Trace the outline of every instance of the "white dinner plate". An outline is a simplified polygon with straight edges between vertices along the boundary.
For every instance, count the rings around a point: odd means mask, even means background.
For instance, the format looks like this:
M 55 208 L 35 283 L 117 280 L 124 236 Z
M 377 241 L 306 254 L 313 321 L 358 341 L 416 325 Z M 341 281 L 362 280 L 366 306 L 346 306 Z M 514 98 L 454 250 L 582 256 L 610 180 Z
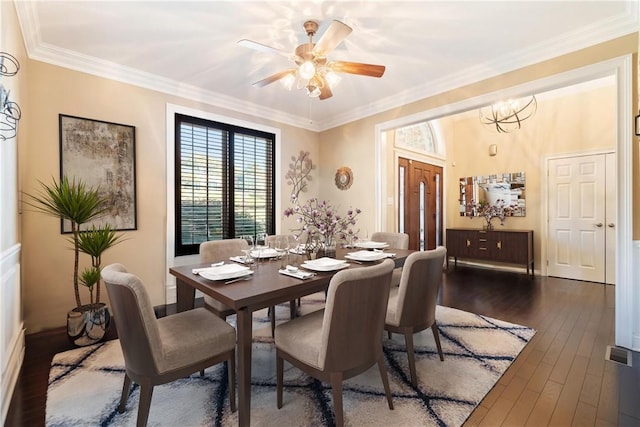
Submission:
M 346 261 L 342 260 L 337 260 L 333 258 L 323 257 L 313 260 L 306 261 L 300 265 L 304 268 L 315 271 L 333 271 L 348 267 L 349 265 Z
M 235 264 L 226 264 L 221 266 L 216 267 L 212 267 L 205 270 L 199 272 L 199 275 L 209 280 L 226 280 L 253 274 L 253 271 L 249 268 L 241 265 Z
M 266 247 L 264 248 L 259 250 L 255 250 L 251 251 L 251 256 L 254 258 L 271 258 L 276 257 L 279 255 L 277 251 L 272 248 Z
M 365 250 L 360 250 L 362 251 L 353 252 L 346 254 L 344 258 L 364 262 L 377 261 L 388 257 L 388 254 L 381 252 L 377 252 Z
M 367 249 L 380 249 L 390 247 L 388 246 L 390 245 L 385 242 L 365 241 L 361 242 L 356 242 L 355 245 L 357 247 Z

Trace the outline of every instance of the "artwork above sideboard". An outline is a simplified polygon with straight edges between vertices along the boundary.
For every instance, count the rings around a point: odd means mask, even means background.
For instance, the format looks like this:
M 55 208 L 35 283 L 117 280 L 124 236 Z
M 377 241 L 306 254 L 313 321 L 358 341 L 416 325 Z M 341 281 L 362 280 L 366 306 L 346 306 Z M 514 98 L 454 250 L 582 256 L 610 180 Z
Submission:
M 525 187 L 525 172 L 517 172 L 515 173 L 504 173 L 460 178 L 460 194 L 459 198 L 460 204 L 460 216 L 474 216 L 474 210 L 470 205 L 473 203 L 487 203 L 493 205 L 497 204 L 497 200 L 503 200 L 506 205 L 513 205 L 517 207 L 513 212 L 512 216 L 526 216 Z

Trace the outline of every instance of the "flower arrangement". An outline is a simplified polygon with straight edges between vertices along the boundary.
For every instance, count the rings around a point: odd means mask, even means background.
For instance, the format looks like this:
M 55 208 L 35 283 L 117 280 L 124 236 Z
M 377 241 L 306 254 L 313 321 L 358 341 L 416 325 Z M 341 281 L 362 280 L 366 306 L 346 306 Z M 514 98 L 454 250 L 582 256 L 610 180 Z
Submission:
M 484 218 L 486 222 L 486 229 L 490 230 L 493 229 L 492 218 L 499 218 L 501 225 L 503 225 L 507 216 L 512 216 L 516 210 L 518 206 L 514 203 L 507 205 L 503 199 L 497 199 L 496 204 L 492 205 L 485 201 L 478 202 L 472 201 L 466 206 L 473 211 L 475 216 L 480 216 Z
M 337 208 L 329 202 L 315 198 L 311 198 L 304 204 L 299 204 L 296 197 L 292 196 L 293 207 L 287 208 L 284 212 L 284 217 L 296 216 L 300 227 L 292 230 L 297 239 L 305 232 L 308 236 L 307 242 L 323 242 L 325 246 L 334 246 L 336 243 L 336 239 L 349 241 L 355 239 L 359 230 L 354 230 L 358 216 L 362 211 L 359 209 L 348 209 L 345 216 L 341 216 L 338 212 Z

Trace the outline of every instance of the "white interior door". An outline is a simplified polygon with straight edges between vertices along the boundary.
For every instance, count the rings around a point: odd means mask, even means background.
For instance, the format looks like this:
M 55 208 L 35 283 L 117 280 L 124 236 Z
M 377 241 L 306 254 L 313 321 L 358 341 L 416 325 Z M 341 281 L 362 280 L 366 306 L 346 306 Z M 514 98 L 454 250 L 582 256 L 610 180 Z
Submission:
M 549 160 L 548 169 L 549 173 L 548 186 L 548 211 L 549 231 L 547 240 L 548 248 L 548 274 L 552 276 L 604 283 L 606 268 L 606 226 L 606 194 L 610 191 L 606 185 L 606 154 L 599 154 Z M 611 246 L 611 251 L 615 251 L 615 246 Z M 615 194 L 615 187 L 611 192 Z
M 616 262 L 616 230 L 617 208 L 618 201 L 617 198 L 616 158 L 615 153 L 607 153 L 605 158 L 606 164 L 606 185 L 605 208 L 606 225 L 605 236 L 605 283 L 610 284 L 615 284 L 616 276 L 616 270 L 615 266 Z

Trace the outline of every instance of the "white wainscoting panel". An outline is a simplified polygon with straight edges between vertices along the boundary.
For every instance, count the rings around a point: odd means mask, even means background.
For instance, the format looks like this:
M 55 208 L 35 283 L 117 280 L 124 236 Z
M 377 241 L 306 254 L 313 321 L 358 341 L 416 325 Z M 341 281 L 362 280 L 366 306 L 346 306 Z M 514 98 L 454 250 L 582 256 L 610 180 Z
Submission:
M 1 389 L 0 410 L 2 425 L 4 425 L 10 403 L 24 357 L 25 345 L 24 323 L 22 319 L 22 313 L 20 269 L 20 244 L 16 244 L 0 254 L 0 347 Z

